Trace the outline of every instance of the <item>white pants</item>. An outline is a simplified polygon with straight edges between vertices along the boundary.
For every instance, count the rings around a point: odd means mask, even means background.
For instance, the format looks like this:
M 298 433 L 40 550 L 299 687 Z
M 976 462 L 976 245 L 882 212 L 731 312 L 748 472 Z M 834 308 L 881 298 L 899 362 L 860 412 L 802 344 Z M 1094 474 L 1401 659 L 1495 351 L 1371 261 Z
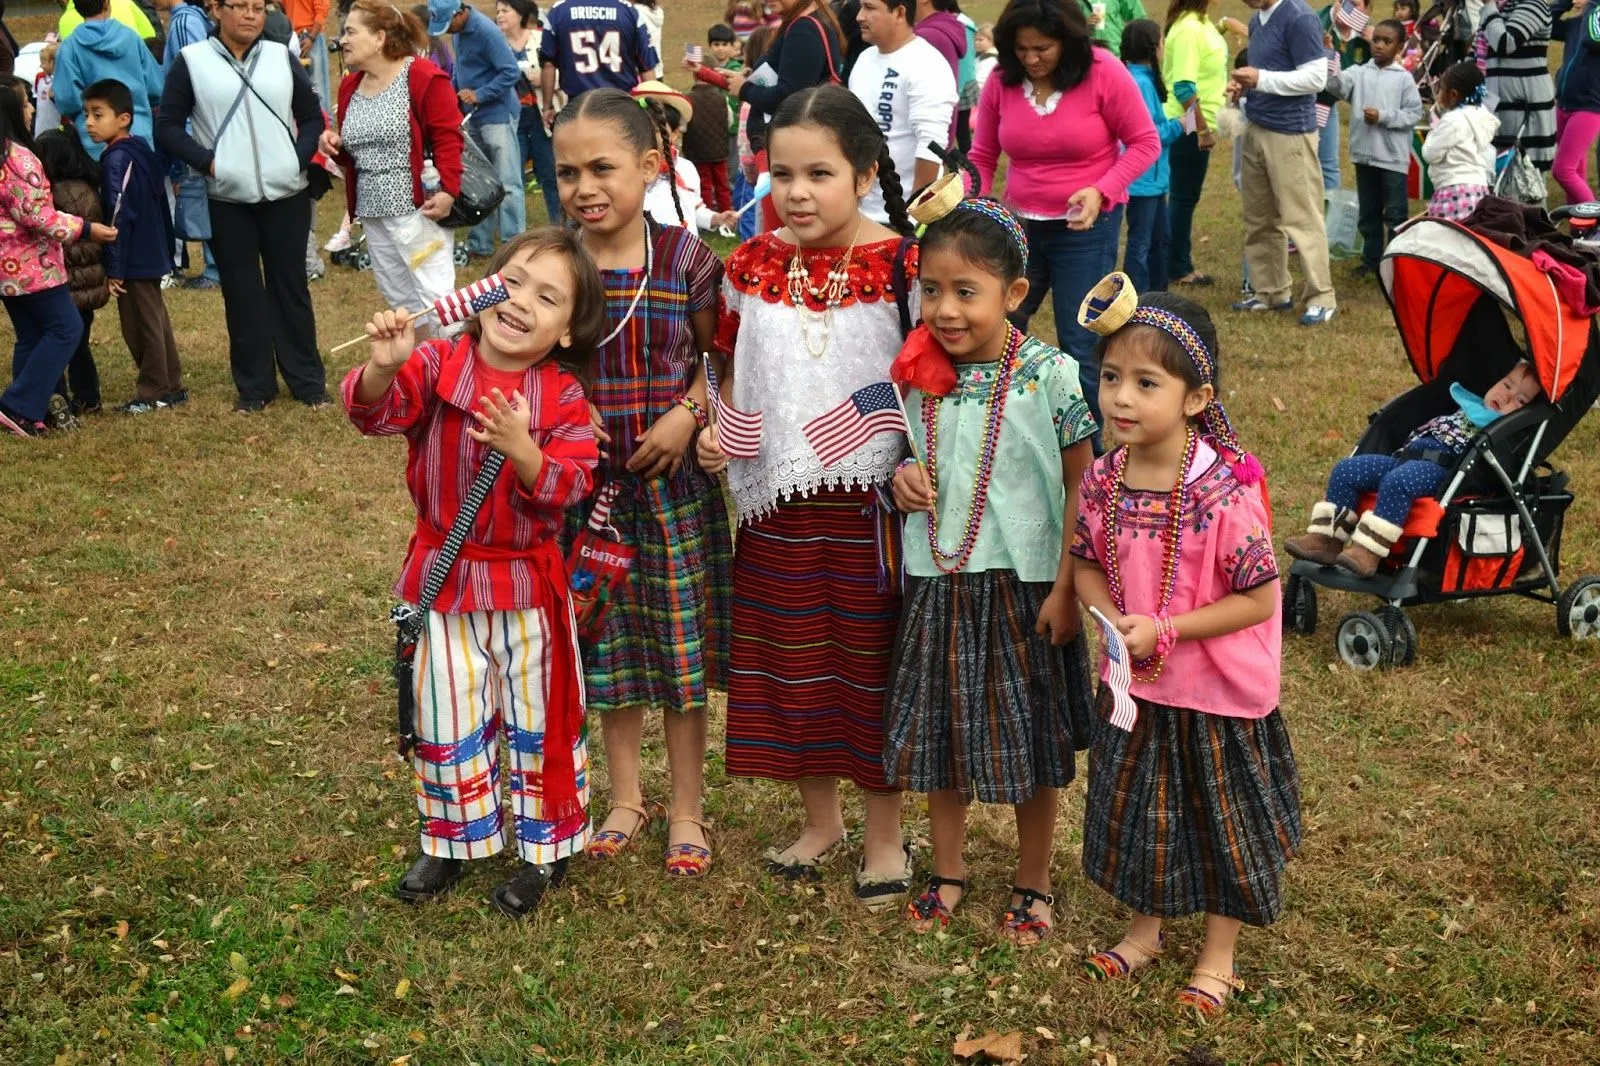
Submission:
M 435 301 L 456 289 L 452 232 L 427 220 L 418 211 L 409 216 L 361 219 L 377 288 L 390 308 L 402 308 L 414 312 L 430 308 Z M 413 265 L 413 257 L 425 250 L 425 254 Z

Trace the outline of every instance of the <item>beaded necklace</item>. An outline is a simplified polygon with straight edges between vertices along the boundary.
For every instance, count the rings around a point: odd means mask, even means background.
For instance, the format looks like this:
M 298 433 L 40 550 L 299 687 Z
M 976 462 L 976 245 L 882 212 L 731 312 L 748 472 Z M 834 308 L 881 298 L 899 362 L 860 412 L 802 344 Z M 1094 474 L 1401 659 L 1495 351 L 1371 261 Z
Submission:
M 1008 336 L 988 406 L 983 439 L 972 497 L 962 537 L 955 551 L 945 551 L 939 543 L 937 505 L 929 513 L 927 535 L 934 562 L 943 573 L 952 574 L 963 570 L 976 546 L 987 503 L 987 491 L 992 475 L 1004 410 L 1023 336 L 1017 328 L 1007 325 Z M 931 483 L 937 487 L 938 425 L 939 397 L 924 395 L 922 403 L 922 418 L 925 430 L 928 474 Z
M 1167 615 L 1174 593 L 1183 532 L 1182 501 L 1200 438 L 1191 424 L 1187 429 L 1184 452 L 1179 472 L 1168 499 L 1168 522 L 1163 537 L 1162 585 L 1158 604 L 1152 616 L 1161 617 Z M 1119 614 L 1127 614 L 1127 608 L 1118 557 L 1117 538 L 1120 514 L 1125 490 L 1125 473 L 1129 449 L 1124 445 L 1113 460 L 1113 475 L 1106 523 L 1104 571 L 1112 601 Z M 1135 679 L 1149 683 L 1158 679 L 1164 666 L 1164 655 L 1154 654 L 1131 665 Z
M 855 246 L 859 238 L 863 219 L 859 224 L 843 257 L 828 271 L 826 283 L 819 289 L 811 286 L 804 260 L 804 249 L 797 243 L 787 271 L 788 293 L 795 309 L 806 350 L 813 359 L 819 359 L 826 353 L 831 336 L 834 312 L 842 301 Z M 809 322 L 811 318 L 820 318 L 822 322 L 820 346 L 814 345 Z M 812 312 L 806 305 L 805 295 L 826 306 L 821 313 Z

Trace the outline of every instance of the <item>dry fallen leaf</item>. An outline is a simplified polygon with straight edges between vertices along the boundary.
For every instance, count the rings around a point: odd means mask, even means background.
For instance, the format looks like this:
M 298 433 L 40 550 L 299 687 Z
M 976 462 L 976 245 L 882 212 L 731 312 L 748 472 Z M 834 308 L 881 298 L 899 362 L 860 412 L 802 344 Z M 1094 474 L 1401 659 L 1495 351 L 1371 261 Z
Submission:
M 1035 1031 L 1040 1037 L 1047 1041 L 1054 1042 L 1056 1039 L 1054 1032 L 1045 1026 L 1036 1026 Z
M 120 920 L 116 923 L 115 930 L 115 934 L 118 940 L 126 939 L 130 929 L 129 924 L 126 920 Z
M 249 967 L 246 958 L 240 953 L 236 951 L 229 954 L 229 966 L 235 973 L 244 974 L 248 972 Z
M 361 979 L 356 975 L 334 966 L 334 973 L 343 981 L 353 983 Z
M 951 1050 L 956 1057 L 978 1062 L 1018 1063 L 1022 1062 L 1021 1032 L 1012 1032 L 1002 1035 L 990 1029 L 980 1037 L 972 1039 L 958 1039 Z
M 231 1001 L 236 999 L 251 987 L 251 982 L 249 978 L 245 977 L 240 977 L 233 982 L 222 994 L 223 999 Z
M 1288 409 L 1281 399 L 1276 396 L 1272 396 L 1271 401 L 1273 406 L 1278 413 L 1286 413 Z
M 357 990 L 349 984 L 341 984 L 334 994 L 335 996 L 344 995 L 353 995 L 357 994 Z
M 404 999 L 407 995 L 410 989 L 410 980 L 403 978 L 398 981 L 395 987 L 393 994 L 395 999 Z

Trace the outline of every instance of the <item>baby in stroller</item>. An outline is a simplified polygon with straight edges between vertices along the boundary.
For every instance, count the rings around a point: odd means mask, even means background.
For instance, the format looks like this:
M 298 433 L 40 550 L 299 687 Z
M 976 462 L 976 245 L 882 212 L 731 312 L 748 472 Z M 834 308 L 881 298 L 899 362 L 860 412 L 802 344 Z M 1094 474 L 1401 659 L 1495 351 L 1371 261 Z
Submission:
M 1326 498 L 1314 505 L 1307 533 L 1286 539 L 1285 547 L 1291 556 L 1323 565 L 1337 565 L 1363 578 L 1371 577 L 1399 539 L 1409 511 L 1417 499 L 1437 495 L 1449 472 L 1443 464 L 1460 458 L 1480 429 L 1542 397 L 1541 386 L 1530 362 L 1521 361 L 1480 399 L 1458 382 L 1449 387 L 1459 410 L 1430 420 L 1414 431 L 1400 450 L 1392 454 L 1356 454 L 1337 463 L 1330 476 Z M 1363 514 L 1357 511 L 1362 494 L 1372 492 L 1378 494 L 1373 508 Z

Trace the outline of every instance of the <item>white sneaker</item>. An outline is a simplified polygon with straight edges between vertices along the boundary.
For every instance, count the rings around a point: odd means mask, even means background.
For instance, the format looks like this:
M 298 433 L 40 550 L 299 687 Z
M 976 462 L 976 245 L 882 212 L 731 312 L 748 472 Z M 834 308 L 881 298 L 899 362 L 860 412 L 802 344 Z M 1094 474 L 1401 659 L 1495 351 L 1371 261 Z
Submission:
M 347 250 L 351 245 L 351 238 L 348 230 L 340 229 L 324 244 L 323 251 L 330 253 Z
M 161 278 L 160 288 L 163 290 L 172 289 L 180 287 L 186 279 L 176 273 L 168 273 Z

